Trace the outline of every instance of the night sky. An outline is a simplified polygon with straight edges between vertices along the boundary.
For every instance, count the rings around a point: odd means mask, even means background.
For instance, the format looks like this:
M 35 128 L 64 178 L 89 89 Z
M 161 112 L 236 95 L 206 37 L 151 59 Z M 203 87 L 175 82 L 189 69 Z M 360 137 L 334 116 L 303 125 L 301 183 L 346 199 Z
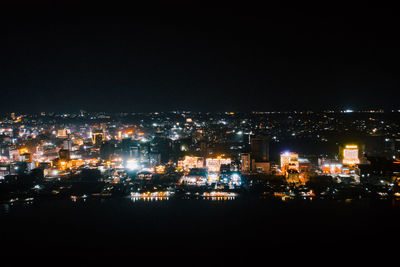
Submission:
M 57 5 L 29 6 L 23 4 L 19 6 L 2 8 L 0 32 L 0 112 L 78 111 L 82 109 L 89 111 L 164 111 L 173 110 L 218 111 L 285 110 L 302 109 L 349 108 L 360 109 L 372 107 L 399 108 L 399 43 L 398 22 L 394 8 L 381 9 L 376 7 L 337 7 L 293 8 L 277 7 L 175 8 L 154 8 L 125 7 Z

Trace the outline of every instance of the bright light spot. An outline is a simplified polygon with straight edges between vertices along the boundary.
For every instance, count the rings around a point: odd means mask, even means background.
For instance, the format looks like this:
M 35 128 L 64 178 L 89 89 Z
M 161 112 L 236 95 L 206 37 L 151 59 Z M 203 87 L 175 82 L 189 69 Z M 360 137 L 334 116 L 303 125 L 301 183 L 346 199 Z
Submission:
M 139 166 L 137 160 L 133 159 L 131 159 L 127 161 L 126 166 L 129 170 L 133 170 L 138 169 Z

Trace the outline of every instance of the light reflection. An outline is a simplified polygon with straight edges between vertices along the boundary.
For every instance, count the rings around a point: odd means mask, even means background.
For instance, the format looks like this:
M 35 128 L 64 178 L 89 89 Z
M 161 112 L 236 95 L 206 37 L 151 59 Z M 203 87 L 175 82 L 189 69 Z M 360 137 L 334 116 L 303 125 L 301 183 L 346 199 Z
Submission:
M 169 200 L 169 197 L 132 197 L 130 198 L 132 202 L 143 201 L 147 202 L 158 201 L 164 201 Z
M 202 194 L 203 198 L 208 200 L 219 201 L 230 200 L 234 200 L 237 196 L 237 194 L 232 192 L 221 192 L 214 191 L 210 192 L 206 192 Z
M 150 201 L 160 201 L 169 200 L 169 197 L 174 193 L 170 191 L 157 191 L 155 192 L 142 192 L 144 193 L 136 192 L 131 192 L 131 199 L 134 203 L 135 202 L 139 200 Z

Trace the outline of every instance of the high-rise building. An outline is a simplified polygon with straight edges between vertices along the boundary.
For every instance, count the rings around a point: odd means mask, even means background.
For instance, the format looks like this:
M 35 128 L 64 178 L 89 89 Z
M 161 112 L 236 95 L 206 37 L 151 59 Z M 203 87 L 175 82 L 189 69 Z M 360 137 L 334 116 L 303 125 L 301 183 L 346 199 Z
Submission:
M 100 145 L 102 143 L 103 139 L 103 131 L 101 130 L 94 130 L 92 133 L 92 141 L 93 145 Z
M 63 149 L 71 151 L 72 150 L 73 142 L 71 139 L 67 139 L 63 141 Z
M 101 144 L 100 149 L 100 157 L 105 160 L 109 160 L 113 154 L 115 150 L 115 145 L 109 142 L 105 142 Z
M 100 129 L 102 130 L 104 138 L 105 137 L 107 136 L 107 127 L 106 123 L 100 123 Z
M 264 162 L 269 161 L 269 142 L 268 137 L 258 137 L 256 138 L 252 138 L 251 141 L 251 157 L 257 162 Z
M 249 173 L 251 169 L 251 158 L 249 153 L 242 153 L 241 156 L 241 171 L 244 173 Z
M 348 165 L 355 165 L 360 163 L 359 156 L 359 150 L 357 145 L 346 145 L 344 149 L 343 150 L 343 164 Z

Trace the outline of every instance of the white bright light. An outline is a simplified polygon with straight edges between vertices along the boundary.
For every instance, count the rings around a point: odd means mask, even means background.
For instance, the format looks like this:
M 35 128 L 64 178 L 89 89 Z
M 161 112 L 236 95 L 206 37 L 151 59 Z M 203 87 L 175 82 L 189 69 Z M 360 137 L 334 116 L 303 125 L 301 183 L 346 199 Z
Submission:
M 241 177 L 237 174 L 233 174 L 231 177 L 233 178 L 231 179 L 238 179 Z
M 128 159 L 126 166 L 129 170 L 133 170 L 138 169 L 139 165 L 138 167 L 138 162 L 134 159 L 130 159 L 129 161 Z

